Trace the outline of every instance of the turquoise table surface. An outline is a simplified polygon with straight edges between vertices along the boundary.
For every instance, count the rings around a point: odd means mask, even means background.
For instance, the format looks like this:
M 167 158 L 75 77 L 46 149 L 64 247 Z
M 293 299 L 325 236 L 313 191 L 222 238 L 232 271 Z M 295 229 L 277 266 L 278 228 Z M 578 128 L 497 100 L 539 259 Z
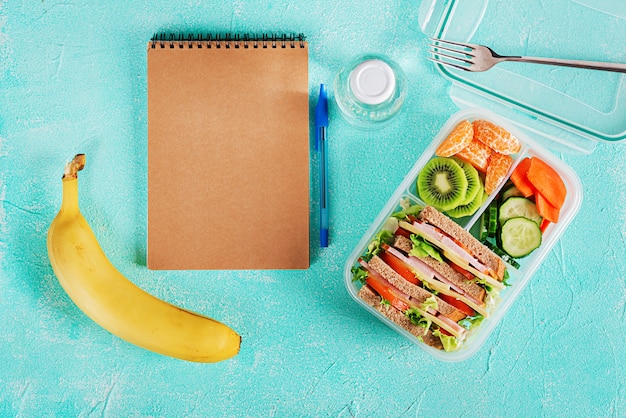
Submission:
M 578 173 L 584 186 L 584 199 L 579 213 L 489 339 L 475 356 L 461 363 L 441 363 L 384 325 L 352 301 L 343 283 L 344 262 L 394 190 L 446 120 L 458 109 L 449 96 L 450 82 L 443 78 L 426 58 L 427 37 L 418 27 L 419 0 L 292 1 L 129 1 L 39 0 L 0 2 L 0 416 L 261 416 L 578 417 L 626 417 L 626 144 L 599 143 L 592 155 L 554 152 Z M 159 272 L 146 269 L 147 129 L 146 43 L 155 32 L 264 32 L 305 32 L 309 41 L 311 111 L 320 82 L 330 84 L 343 63 L 359 52 L 383 52 L 395 59 L 406 72 L 409 93 L 403 111 L 390 126 L 378 131 L 359 131 L 343 121 L 331 104 L 329 137 L 330 247 L 318 248 L 318 158 L 311 146 L 311 267 L 304 271 L 197 271 Z M 241 352 L 229 361 L 213 364 L 196 364 L 161 356 L 126 343 L 93 323 L 69 299 L 54 276 L 46 251 L 46 232 L 61 203 L 61 172 L 66 161 L 79 151 L 87 154 L 87 167 L 81 174 L 80 205 L 112 263 L 138 286 L 163 299 L 221 320 L 242 334 Z M 606 42 L 623 49 L 623 39 Z

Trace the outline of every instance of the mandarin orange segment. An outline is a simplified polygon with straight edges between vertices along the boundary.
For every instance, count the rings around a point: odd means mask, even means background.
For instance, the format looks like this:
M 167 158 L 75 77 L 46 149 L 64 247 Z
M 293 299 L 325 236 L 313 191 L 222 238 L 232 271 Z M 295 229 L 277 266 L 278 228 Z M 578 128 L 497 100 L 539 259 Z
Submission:
M 501 154 L 509 155 L 519 152 L 521 148 L 521 144 L 518 139 L 505 129 L 486 120 L 478 119 L 472 122 L 474 133 L 474 139 L 479 141 L 490 147 L 495 151 Z
M 449 157 L 457 153 L 463 149 L 472 141 L 474 134 L 472 125 L 468 120 L 464 120 L 457 125 L 455 127 L 439 146 L 435 152 L 435 155 L 443 157 Z
M 495 152 L 490 156 L 485 179 L 485 191 L 488 195 L 495 191 L 500 184 L 506 179 L 506 175 L 514 160 L 509 156 Z
M 489 158 L 493 151 L 490 147 L 477 140 L 472 140 L 466 147 L 457 153 L 455 155 L 473 165 L 476 169 L 480 171 L 485 172 L 487 169 Z

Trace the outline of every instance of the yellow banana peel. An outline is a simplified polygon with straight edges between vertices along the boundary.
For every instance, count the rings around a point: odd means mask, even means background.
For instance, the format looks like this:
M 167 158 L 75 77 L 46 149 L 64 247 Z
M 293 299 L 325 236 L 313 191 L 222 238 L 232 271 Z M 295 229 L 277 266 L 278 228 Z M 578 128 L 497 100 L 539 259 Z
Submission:
M 219 362 L 235 356 L 240 350 L 241 338 L 235 331 L 221 322 L 170 304 L 151 295 L 135 285 L 117 270 L 109 261 L 79 208 L 78 191 L 78 173 L 85 165 L 85 154 L 78 154 L 66 167 L 63 179 L 63 196 L 60 210 L 49 228 L 47 243 L 49 258 L 54 272 L 62 286 L 72 300 L 88 317 L 113 334 L 135 345 L 164 355 L 195 362 Z

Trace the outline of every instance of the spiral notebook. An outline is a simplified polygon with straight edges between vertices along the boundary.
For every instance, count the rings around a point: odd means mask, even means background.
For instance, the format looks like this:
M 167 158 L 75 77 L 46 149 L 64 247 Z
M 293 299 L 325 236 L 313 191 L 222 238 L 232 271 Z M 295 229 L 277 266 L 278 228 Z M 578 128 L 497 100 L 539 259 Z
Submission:
M 221 36 L 207 35 L 180 37 L 158 35 L 148 43 L 147 60 L 148 116 L 148 202 L 147 267 L 158 270 L 179 270 L 306 269 L 309 265 L 309 146 L 308 45 L 303 36 Z

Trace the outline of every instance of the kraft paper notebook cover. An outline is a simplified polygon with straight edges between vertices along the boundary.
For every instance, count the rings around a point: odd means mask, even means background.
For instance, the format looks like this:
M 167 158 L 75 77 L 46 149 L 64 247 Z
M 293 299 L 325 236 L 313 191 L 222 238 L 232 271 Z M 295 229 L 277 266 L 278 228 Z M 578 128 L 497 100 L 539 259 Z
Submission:
M 158 37 L 149 42 L 147 56 L 148 108 L 148 201 L 147 266 L 151 269 L 183 270 L 202 269 L 305 269 L 309 267 L 309 145 L 308 46 L 303 37 L 242 37 L 221 39 L 205 36 L 187 39 Z

